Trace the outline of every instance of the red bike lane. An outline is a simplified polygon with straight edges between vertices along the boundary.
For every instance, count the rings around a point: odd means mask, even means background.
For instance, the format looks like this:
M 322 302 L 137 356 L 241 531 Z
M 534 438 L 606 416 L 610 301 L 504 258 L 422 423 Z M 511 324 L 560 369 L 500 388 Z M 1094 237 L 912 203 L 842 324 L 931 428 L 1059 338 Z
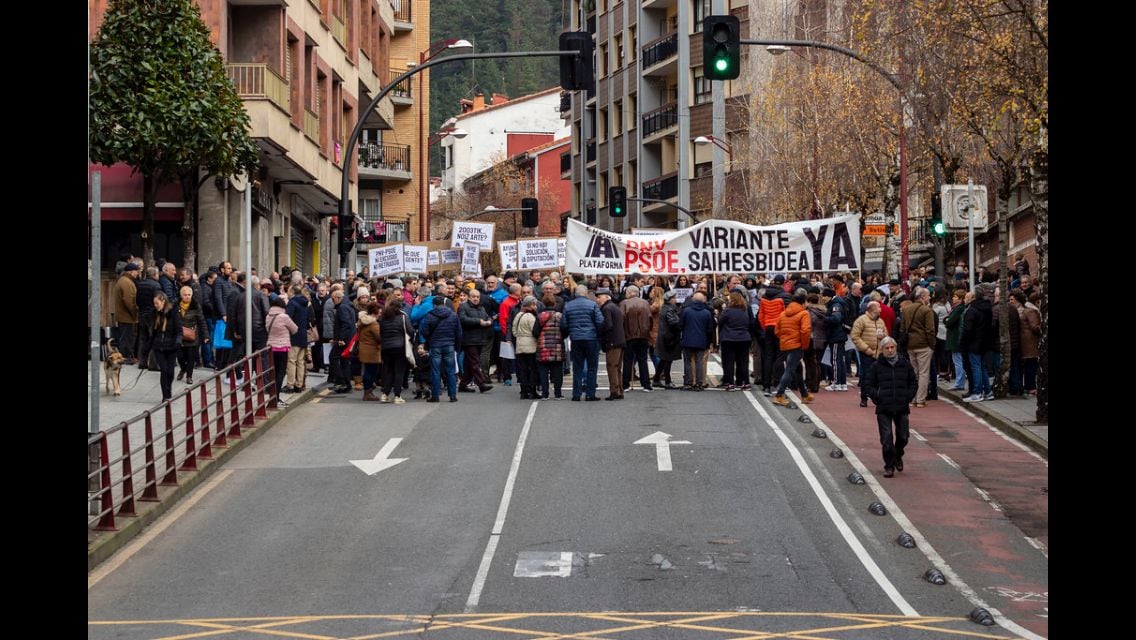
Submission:
M 978 596 L 1013 621 L 1032 632 L 1048 638 L 1048 462 L 1012 441 L 976 416 L 946 400 L 928 402 L 926 408 L 911 408 L 912 437 L 904 455 L 905 470 L 885 479 L 874 406 L 860 409 L 858 389 L 852 388 L 846 393 L 821 391 L 808 407 L 860 459 L 919 532 Z

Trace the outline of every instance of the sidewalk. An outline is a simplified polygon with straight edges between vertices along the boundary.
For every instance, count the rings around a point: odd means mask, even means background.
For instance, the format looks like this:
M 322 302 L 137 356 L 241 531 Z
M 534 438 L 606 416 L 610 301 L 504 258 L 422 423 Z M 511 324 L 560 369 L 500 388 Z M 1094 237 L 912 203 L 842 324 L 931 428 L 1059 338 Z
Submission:
M 1024 443 L 1048 458 L 1048 424 L 1040 424 L 1036 422 L 1036 396 L 1026 396 L 1019 398 L 1012 397 L 980 402 L 963 402 L 964 392 L 949 390 L 950 384 L 945 382 L 939 382 L 939 398 L 955 403 L 980 416 L 1007 434 Z
M 160 374 L 156 371 L 141 370 L 135 365 L 124 367 L 121 372 L 122 395 L 117 397 L 106 392 L 106 382 L 103 371 L 99 370 L 99 430 L 105 430 L 121 422 L 129 420 L 161 404 Z M 214 376 L 216 371 L 205 368 L 197 368 L 194 372 L 194 380 L 199 383 Z M 326 374 L 315 374 L 308 372 L 308 387 L 318 386 L 326 382 Z M 91 383 L 89 362 L 87 371 L 88 379 L 88 430 L 91 426 L 91 412 L 89 399 Z M 188 386 L 185 382 L 175 380 L 172 389 L 175 396 Z M 211 385 L 207 387 L 210 399 L 214 397 Z M 282 399 L 287 400 L 292 396 L 285 394 Z

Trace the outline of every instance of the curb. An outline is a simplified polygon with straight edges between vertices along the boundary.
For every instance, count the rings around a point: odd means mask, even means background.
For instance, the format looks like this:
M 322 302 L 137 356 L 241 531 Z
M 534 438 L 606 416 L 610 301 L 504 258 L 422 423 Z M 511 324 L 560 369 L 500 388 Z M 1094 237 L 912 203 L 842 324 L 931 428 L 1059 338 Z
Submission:
M 1048 442 L 1021 425 L 1006 418 L 999 414 L 984 408 L 981 403 L 967 403 L 963 401 L 961 396 L 940 386 L 939 391 L 939 397 L 948 399 L 952 402 L 980 416 L 1008 435 L 1025 444 L 1048 460 Z
M 148 526 L 175 507 L 178 503 L 218 470 L 229 459 L 258 439 L 261 435 L 278 422 L 294 408 L 302 405 L 317 396 L 317 389 L 311 388 L 289 400 L 285 406 L 251 427 L 242 429 L 242 437 L 238 440 L 230 439 L 228 447 L 223 449 L 211 460 L 198 460 L 198 470 L 188 472 L 177 487 L 159 487 L 161 501 L 156 503 L 139 502 L 139 516 L 123 518 L 124 524 L 116 531 L 94 533 L 94 539 L 88 543 L 88 573 L 139 535 Z M 144 505 L 154 505 L 146 510 Z

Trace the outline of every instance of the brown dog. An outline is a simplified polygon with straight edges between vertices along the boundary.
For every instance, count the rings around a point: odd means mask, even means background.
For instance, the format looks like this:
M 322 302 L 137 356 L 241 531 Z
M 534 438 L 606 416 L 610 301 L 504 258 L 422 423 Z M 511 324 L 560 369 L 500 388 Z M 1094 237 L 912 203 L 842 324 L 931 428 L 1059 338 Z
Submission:
M 106 344 L 107 348 L 107 354 L 103 362 L 106 390 L 109 394 L 113 383 L 113 396 L 121 396 L 120 372 L 126 359 L 119 351 L 115 345 L 115 339 L 109 339 Z

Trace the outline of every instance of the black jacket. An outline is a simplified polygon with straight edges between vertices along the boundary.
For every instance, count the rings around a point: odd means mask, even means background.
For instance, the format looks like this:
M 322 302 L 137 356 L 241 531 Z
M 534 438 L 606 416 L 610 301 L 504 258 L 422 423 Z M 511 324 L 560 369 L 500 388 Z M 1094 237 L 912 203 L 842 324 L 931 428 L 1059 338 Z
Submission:
M 468 301 L 459 306 L 458 313 L 462 328 L 462 346 L 483 346 L 489 344 L 492 340 L 492 334 L 493 328 L 492 324 L 485 326 L 481 325 L 481 320 L 489 320 L 490 316 L 486 310 L 481 304 L 475 305 Z
M 997 339 L 993 332 L 993 321 L 992 304 L 990 300 L 985 298 L 978 298 L 968 305 L 963 318 L 963 329 L 959 347 L 969 353 L 983 353 L 996 349 Z
M 151 345 L 152 349 L 156 351 L 166 352 L 175 351 L 181 348 L 182 342 L 181 319 L 177 307 L 171 309 L 167 312 L 164 329 L 161 325 L 161 315 L 156 312 L 150 317 L 154 327 L 154 332 Z
M 161 288 L 157 280 L 146 278 L 141 278 L 136 281 L 136 299 L 140 323 L 150 321 L 154 318 L 155 312 L 153 304 L 153 300 L 156 294 L 162 292 Z M 176 304 L 177 297 L 170 299 L 171 303 Z
M 909 405 L 916 395 L 918 380 L 913 368 L 904 354 L 898 354 L 895 366 L 888 362 L 886 358 L 881 357 L 872 364 L 863 383 L 868 396 L 872 398 L 877 414 L 906 414 L 910 412 Z

